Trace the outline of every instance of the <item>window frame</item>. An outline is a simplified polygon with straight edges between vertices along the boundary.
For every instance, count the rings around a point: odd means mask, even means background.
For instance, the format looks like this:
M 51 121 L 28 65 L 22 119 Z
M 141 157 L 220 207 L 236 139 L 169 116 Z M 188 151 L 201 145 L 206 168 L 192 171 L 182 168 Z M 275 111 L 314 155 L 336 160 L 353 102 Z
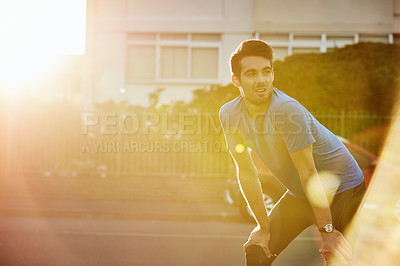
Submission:
M 360 42 L 360 36 L 367 36 L 387 38 L 387 43 L 393 43 L 393 33 L 365 33 L 361 34 L 357 33 L 346 33 L 324 32 L 289 32 L 285 33 L 275 32 L 256 32 L 254 37 L 268 42 L 272 47 L 285 48 L 287 49 L 287 57 L 294 54 L 293 50 L 297 48 L 304 49 L 319 49 L 320 54 L 326 52 L 330 49 L 342 47 Z M 269 41 L 266 36 L 279 37 L 281 38 L 272 38 Z M 333 39 L 337 36 L 337 40 Z
M 156 35 L 155 40 L 127 40 L 127 51 L 130 46 L 155 46 L 155 67 L 154 80 L 138 79 L 130 79 L 126 78 L 126 84 L 133 84 L 172 83 L 201 84 L 219 84 L 221 80 L 222 45 L 221 40 L 217 41 L 205 41 L 201 40 L 195 41 L 192 40 L 192 35 L 199 34 L 204 34 L 202 33 L 185 33 L 187 38 L 185 39 L 162 39 L 161 35 L 167 33 L 152 33 Z M 186 78 L 161 78 L 161 68 L 162 64 L 161 59 L 161 51 L 162 47 L 183 47 L 187 48 L 187 73 Z M 192 72 L 192 48 L 208 48 L 217 49 L 217 78 L 191 78 Z M 175 33 L 179 35 L 183 33 Z M 126 65 L 129 64 L 127 60 Z

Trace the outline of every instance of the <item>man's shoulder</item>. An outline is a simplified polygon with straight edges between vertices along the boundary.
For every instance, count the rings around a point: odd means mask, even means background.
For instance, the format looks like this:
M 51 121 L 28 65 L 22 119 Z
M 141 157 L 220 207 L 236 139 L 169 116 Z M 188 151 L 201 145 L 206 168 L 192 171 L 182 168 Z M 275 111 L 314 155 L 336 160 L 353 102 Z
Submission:
M 243 111 L 243 103 L 242 96 L 239 96 L 234 99 L 226 103 L 221 107 L 219 112 L 221 117 L 228 115 L 232 115 L 240 113 Z
M 298 111 L 304 108 L 297 100 L 289 96 L 285 93 L 275 88 L 274 87 L 274 92 L 276 96 L 275 95 L 273 103 L 271 106 L 272 111 L 275 112 L 286 112 L 290 113 L 294 111 Z

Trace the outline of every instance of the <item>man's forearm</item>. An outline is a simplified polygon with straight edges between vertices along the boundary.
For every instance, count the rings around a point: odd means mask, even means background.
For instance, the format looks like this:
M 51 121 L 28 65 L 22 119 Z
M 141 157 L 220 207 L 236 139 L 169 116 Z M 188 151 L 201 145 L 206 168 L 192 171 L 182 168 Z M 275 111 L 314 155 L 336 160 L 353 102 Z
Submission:
M 332 219 L 329 202 L 324 189 L 322 185 L 317 171 L 311 173 L 307 176 L 300 176 L 300 180 L 307 180 L 302 182 L 303 188 L 306 194 L 311 206 L 313 210 L 317 225 L 320 228 L 327 224 L 332 223 Z
M 238 178 L 242 193 L 247 202 L 251 209 L 255 217 L 257 222 L 261 229 L 269 229 L 269 220 L 263 199 L 262 194 L 262 189 L 257 177 L 251 177 L 247 175 L 243 174 L 238 174 L 239 178 Z

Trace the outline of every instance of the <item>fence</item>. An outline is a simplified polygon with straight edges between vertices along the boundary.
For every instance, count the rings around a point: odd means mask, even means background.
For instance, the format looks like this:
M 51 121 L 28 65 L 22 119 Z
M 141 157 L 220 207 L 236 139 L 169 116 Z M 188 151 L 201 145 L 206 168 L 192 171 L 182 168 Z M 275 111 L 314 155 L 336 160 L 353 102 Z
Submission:
M 335 134 L 345 138 L 358 145 L 378 155 L 385 139 L 386 134 L 393 116 L 379 116 L 379 115 L 366 112 L 346 112 L 341 110 L 337 112 L 318 112 L 313 114 L 321 123 Z
M 4 122 L 1 138 L 0 166 L 3 173 L 19 173 L 71 175 L 84 174 L 96 175 L 141 176 L 178 176 L 182 177 L 197 176 L 212 176 L 217 177 L 226 176 L 231 165 L 230 158 L 225 145 L 217 114 L 213 114 L 211 118 L 212 122 L 202 121 L 208 126 L 183 130 L 177 128 L 173 129 L 179 121 L 169 121 L 164 129 L 164 121 L 160 121 L 157 125 L 143 124 L 136 132 L 128 132 L 128 125 L 120 125 L 121 117 L 127 114 L 86 112 L 76 109 L 58 107 L 56 108 L 39 108 L 27 111 L 13 111 Z M 192 119 L 199 121 L 207 119 L 207 117 L 198 117 L 193 114 Z M 148 118 L 153 119 L 155 115 L 143 114 Z M 97 121 L 95 126 L 89 120 L 93 118 Z M 132 119 L 124 119 L 123 124 L 127 121 L 133 124 Z M 190 114 L 185 117 L 190 119 Z M 171 120 L 177 119 L 172 116 Z
M 0 139 L 2 148 L 0 154 L 0 168 L 2 173 L 19 173 L 71 175 L 83 174 L 90 175 L 145 176 L 224 177 L 229 173 L 232 162 L 226 149 L 223 134 L 219 125 L 218 114 L 187 114 L 179 117 L 173 114 L 143 114 L 147 118 L 133 114 L 106 113 L 102 114 L 82 112 L 79 108 L 63 107 L 40 107 L 22 111 L 8 111 L 7 118 L 1 121 Z M 383 135 L 391 118 L 365 113 L 347 113 L 340 111 L 335 113 L 314 113 L 318 120 L 335 134 L 342 136 L 377 154 L 384 139 Z M 157 116 L 157 121 L 151 120 Z

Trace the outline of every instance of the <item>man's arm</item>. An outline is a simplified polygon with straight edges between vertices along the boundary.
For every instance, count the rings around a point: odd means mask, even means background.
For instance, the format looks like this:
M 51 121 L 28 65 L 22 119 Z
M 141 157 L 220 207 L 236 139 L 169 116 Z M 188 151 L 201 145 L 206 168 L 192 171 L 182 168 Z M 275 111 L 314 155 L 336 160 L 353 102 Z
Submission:
M 262 191 L 257 172 L 251 157 L 249 149 L 246 148 L 243 152 L 230 152 L 236 164 L 238 181 L 243 195 L 250 207 L 254 215 L 258 225 L 251 233 L 248 240 L 244 245 L 244 249 L 251 245 L 258 245 L 262 247 L 266 253 L 267 257 L 271 257 L 272 255 L 268 247 L 270 236 L 269 220 L 262 196 Z
M 306 146 L 306 148 L 290 153 L 291 159 L 299 174 L 301 183 L 304 190 L 313 210 L 318 228 L 322 228 L 327 224 L 332 224 L 332 220 L 330 208 L 328 200 L 317 171 L 315 167 L 312 151 L 312 145 Z M 350 245 L 339 231 L 334 230 L 332 233 L 321 232 L 322 242 L 320 251 L 323 255 L 330 252 L 344 262 L 351 259 L 352 254 Z

